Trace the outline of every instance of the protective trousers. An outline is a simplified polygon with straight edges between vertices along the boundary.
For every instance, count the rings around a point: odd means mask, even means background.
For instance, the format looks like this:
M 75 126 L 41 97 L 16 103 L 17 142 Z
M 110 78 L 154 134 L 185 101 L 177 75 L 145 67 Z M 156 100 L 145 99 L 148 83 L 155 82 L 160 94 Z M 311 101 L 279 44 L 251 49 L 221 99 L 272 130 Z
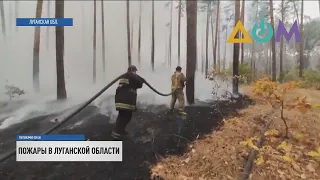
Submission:
M 179 111 L 183 112 L 184 111 L 185 101 L 184 97 L 184 93 L 182 89 L 179 88 L 173 91 L 171 100 L 170 109 L 173 110 L 177 99 L 178 99 L 179 105 Z
M 126 133 L 125 129 L 128 124 L 131 120 L 132 116 L 132 111 L 124 110 L 119 110 L 118 116 L 116 122 L 116 127 L 115 129 L 116 133 L 123 135 L 127 134 Z

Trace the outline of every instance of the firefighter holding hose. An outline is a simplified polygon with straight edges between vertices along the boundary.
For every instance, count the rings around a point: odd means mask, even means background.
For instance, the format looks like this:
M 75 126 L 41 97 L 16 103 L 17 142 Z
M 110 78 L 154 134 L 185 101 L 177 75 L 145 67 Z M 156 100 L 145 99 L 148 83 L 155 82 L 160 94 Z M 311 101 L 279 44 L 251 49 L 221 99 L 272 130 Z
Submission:
M 116 122 L 116 126 L 113 132 L 112 133 L 112 137 L 117 140 L 119 140 L 124 136 L 128 134 L 125 129 L 129 122 L 131 121 L 133 112 L 136 111 L 137 93 L 137 89 L 138 89 L 142 88 L 143 84 L 145 81 L 143 78 L 136 74 L 137 69 L 135 65 L 130 65 L 127 71 L 119 81 L 119 85 L 116 90 L 115 99 L 115 103 L 116 109 L 119 113 Z
M 178 98 L 179 104 L 179 113 L 185 115 L 187 114 L 184 112 L 185 100 L 183 89 L 185 85 L 185 83 L 187 79 L 181 71 L 183 69 L 179 66 L 177 66 L 175 71 L 171 78 L 172 83 L 171 88 L 172 92 L 172 96 L 170 106 L 170 112 L 173 112 L 176 101 Z

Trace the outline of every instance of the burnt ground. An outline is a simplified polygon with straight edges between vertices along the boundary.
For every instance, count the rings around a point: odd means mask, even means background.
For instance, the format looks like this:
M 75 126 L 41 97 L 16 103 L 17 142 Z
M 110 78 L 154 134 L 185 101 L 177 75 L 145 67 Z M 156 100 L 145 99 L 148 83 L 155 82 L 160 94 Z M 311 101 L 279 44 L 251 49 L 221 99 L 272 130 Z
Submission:
M 130 139 L 123 141 L 123 162 L 22 162 L 16 162 L 14 156 L 7 160 L 0 163 L 0 179 L 7 180 L 58 180 L 62 179 L 75 180 L 85 180 L 89 179 L 106 180 L 130 180 L 134 179 L 141 180 L 149 180 L 151 176 L 150 166 L 156 163 L 162 157 L 170 155 L 182 155 L 188 150 L 188 144 L 198 138 L 198 139 L 209 133 L 218 126 L 225 116 L 233 116 L 237 115 L 237 110 L 244 108 L 251 102 L 246 96 L 233 102 L 229 101 L 224 101 L 220 102 L 215 106 L 208 104 L 201 106 L 187 106 L 186 111 L 191 118 L 183 121 L 173 115 L 167 115 L 167 108 L 163 106 L 150 106 L 146 109 L 136 112 L 132 120 L 127 129 L 130 135 Z M 85 134 L 86 138 L 92 140 L 110 140 L 110 134 L 113 128 L 114 124 L 109 124 L 108 117 L 101 115 L 96 107 L 89 106 L 59 129 L 53 133 L 74 134 Z M 54 122 L 50 122 L 54 115 L 33 118 L 22 124 L 14 125 L 7 129 L 1 130 L 0 137 L 0 153 L 2 154 L 15 147 L 15 135 L 21 133 L 40 133 L 53 126 Z M 86 119 L 83 123 L 75 127 L 73 126 L 80 119 Z M 156 109 L 161 112 L 156 113 L 152 112 L 152 109 Z M 182 127 L 181 132 L 179 127 Z

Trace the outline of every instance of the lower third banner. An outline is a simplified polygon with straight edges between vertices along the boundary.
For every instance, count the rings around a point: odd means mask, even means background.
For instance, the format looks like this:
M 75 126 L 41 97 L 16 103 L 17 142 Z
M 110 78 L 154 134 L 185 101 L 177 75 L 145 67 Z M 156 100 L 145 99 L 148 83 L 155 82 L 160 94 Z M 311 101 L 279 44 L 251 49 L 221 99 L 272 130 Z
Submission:
M 60 136 L 55 142 L 52 138 L 45 137 L 47 138 L 40 137 L 35 139 L 29 138 L 29 140 L 17 136 L 16 147 L 16 161 L 22 161 L 26 162 L 31 161 L 43 162 L 48 161 L 70 161 L 68 162 L 77 161 L 122 161 L 122 141 L 93 141 L 75 140 L 75 137 L 70 137 L 72 138 L 68 141 L 66 137 L 69 135 L 64 135 L 63 141 Z M 43 135 L 46 136 L 51 136 L 49 135 Z M 54 136 L 58 135 L 51 135 Z
M 16 26 L 73 26 L 73 18 L 16 18 Z

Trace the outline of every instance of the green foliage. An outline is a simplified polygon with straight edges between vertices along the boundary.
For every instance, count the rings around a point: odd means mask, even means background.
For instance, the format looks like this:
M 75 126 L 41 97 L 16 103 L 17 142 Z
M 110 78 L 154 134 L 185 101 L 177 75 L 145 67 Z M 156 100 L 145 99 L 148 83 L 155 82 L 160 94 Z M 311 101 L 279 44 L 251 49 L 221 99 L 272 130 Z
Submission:
M 320 71 L 306 70 L 303 72 L 302 83 L 302 87 L 306 88 L 310 88 L 315 87 L 316 89 L 320 89 Z M 298 72 L 299 72 L 298 68 L 293 68 L 288 71 L 286 71 L 279 75 L 278 80 L 278 81 L 282 82 L 286 82 L 293 81 L 299 79 Z
M 251 69 L 249 65 L 250 64 L 245 63 L 244 64 L 240 64 L 239 67 L 239 75 L 243 77 L 243 78 L 240 79 L 240 83 L 243 84 L 249 83 L 252 82 L 252 74 L 253 74 Z
M 247 84 L 252 82 L 253 78 L 252 75 L 253 77 L 253 72 L 249 65 L 250 64 L 245 63 L 243 64 L 239 64 L 239 83 L 242 84 Z M 232 68 L 231 68 L 226 71 L 228 75 L 232 76 L 233 75 L 233 71 Z
M 314 87 L 320 90 L 320 72 L 317 71 L 307 70 L 305 72 L 304 70 L 302 81 L 302 86 L 306 88 Z
M 306 24 L 304 24 L 304 31 L 305 41 L 305 45 L 304 49 L 309 51 L 313 50 L 316 44 L 319 40 L 320 26 L 320 21 L 314 20 Z
M 281 82 L 283 82 L 286 74 L 285 72 L 280 72 L 282 73 L 279 73 L 278 81 Z
M 286 71 L 285 71 L 281 73 L 280 74 L 278 78 L 278 81 L 283 82 L 287 82 L 297 80 L 299 76 L 298 77 L 298 72 L 299 72 L 298 68 L 291 68 L 290 70 Z

